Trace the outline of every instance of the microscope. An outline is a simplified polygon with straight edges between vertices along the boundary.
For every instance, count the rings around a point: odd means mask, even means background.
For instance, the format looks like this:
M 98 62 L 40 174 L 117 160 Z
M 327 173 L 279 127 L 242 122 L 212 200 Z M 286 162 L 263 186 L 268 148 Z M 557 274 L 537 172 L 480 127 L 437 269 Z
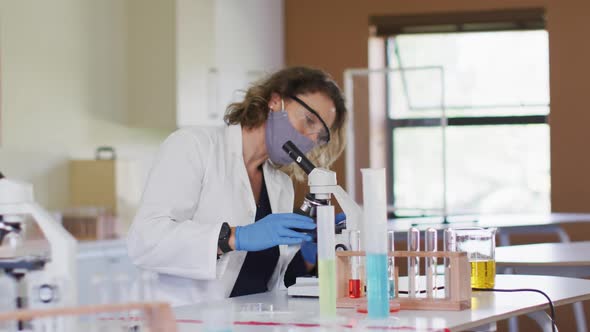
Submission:
M 298 148 L 293 142 L 289 141 L 283 145 L 283 149 L 291 158 L 308 176 L 308 185 L 310 189 L 299 211 L 313 217 L 313 208 L 319 205 L 327 205 L 331 204 L 331 197 L 334 196 L 340 205 L 346 216 L 346 224 L 340 228 L 340 234 L 337 229 L 335 250 L 351 250 L 349 239 L 349 232 L 355 230 L 359 229 L 361 225 L 362 211 L 358 204 L 337 184 L 336 173 L 326 169 L 316 167 Z M 288 295 L 293 296 L 308 296 L 315 297 L 319 296 L 319 290 L 317 282 L 317 278 L 307 278 L 297 278 L 296 284 L 288 288 Z
M 76 264 L 77 242 L 74 237 L 65 230 L 60 223 L 56 222 L 48 212 L 34 202 L 32 185 L 22 182 L 0 177 L 0 273 L 14 279 L 16 287 L 15 309 L 43 309 L 59 307 L 73 307 L 77 305 L 77 273 Z M 39 227 L 49 244 L 49 253 L 41 253 L 30 250 L 22 240 L 25 221 L 27 217 L 32 217 Z M 76 321 L 72 318 L 63 318 L 57 321 L 59 331 L 76 331 Z M 27 331 L 33 326 L 37 330 L 43 330 L 43 322 L 25 322 L 19 321 L 17 331 Z

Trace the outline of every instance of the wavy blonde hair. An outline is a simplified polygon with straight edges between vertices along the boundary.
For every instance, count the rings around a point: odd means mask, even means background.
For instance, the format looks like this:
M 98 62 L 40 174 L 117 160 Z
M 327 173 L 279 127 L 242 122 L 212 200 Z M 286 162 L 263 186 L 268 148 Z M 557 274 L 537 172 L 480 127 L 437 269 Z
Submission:
M 250 129 L 259 127 L 265 123 L 270 112 L 268 104 L 274 92 L 285 99 L 295 95 L 314 93 L 321 93 L 330 98 L 334 104 L 336 113 L 336 118 L 330 129 L 330 142 L 323 146 L 318 146 L 308 153 L 307 157 L 318 167 L 329 168 L 344 150 L 346 139 L 345 126 L 347 115 L 344 98 L 340 89 L 331 76 L 322 70 L 306 67 L 290 67 L 273 73 L 248 87 L 243 101 L 230 104 L 227 108 L 224 120 L 229 125 L 235 125 L 239 124 L 243 127 Z M 279 168 L 297 181 L 304 181 L 306 177 L 305 173 L 293 162 L 289 165 Z

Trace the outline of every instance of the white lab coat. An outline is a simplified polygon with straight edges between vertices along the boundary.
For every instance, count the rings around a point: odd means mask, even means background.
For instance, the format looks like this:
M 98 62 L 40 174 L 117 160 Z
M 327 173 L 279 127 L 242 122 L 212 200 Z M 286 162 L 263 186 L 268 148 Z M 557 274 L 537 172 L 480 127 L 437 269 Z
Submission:
M 147 181 L 141 204 L 128 235 L 128 251 L 133 262 L 140 268 L 157 272 L 159 277 L 155 291 L 157 298 L 175 305 L 184 305 L 219 298 L 229 297 L 246 255 L 245 251 L 235 251 L 225 254 L 217 261 L 217 242 L 222 223 L 227 222 L 232 226 L 248 225 L 255 221 L 256 205 L 243 159 L 241 125 L 215 128 L 194 127 L 181 129 L 169 136 L 162 145 Z M 287 175 L 267 163 L 263 167 L 268 195 L 273 213 L 292 212 L 294 199 L 293 184 Z M 283 278 L 288 265 L 298 250 L 299 246 L 284 246 L 279 246 L 280 258 L 268 285 L 269 290 L 284 286 Z

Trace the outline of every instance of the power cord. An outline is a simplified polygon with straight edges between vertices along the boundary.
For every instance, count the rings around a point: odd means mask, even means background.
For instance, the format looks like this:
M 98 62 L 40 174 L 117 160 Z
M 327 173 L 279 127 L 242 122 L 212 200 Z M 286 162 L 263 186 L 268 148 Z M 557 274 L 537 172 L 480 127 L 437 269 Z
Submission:
M 535 292 L 540 294 L 544 296 L 547 300 L 549 304 L 550 308 L 551 315 L 552 331 L 556 332 L 556 328 L 555 311 L 553 303 L 549 296 L 544 292 L 540 290 L 536 289 L 526 289 L 528 288 L 520 289 L 503 289 L 489 288 L 491 289 L 485 288 L 472 288 L 473 291 L 482 291 L 505 292 Z
M 502 292 L 535 292 L 540 294 L 544 296 L 547 300 L 550 307 L 552 328 L 552 331 L 555 332 L 557 331 L 555 316 L 555 311 L 553 303 L 549 296 L 541 290 L 533 289 L 508 289 L 486 288 L 472 288 L 473 291 L 479 291 Z M 399 290 L 398 293 L 401 294 L 407 294 L 410 292 L 406 291 Z M 440 286 L 433 289 L 440 290 L 444 289 L 444 286 Z M 426 290 L 421 290 L 416 293 L 425 294 Z

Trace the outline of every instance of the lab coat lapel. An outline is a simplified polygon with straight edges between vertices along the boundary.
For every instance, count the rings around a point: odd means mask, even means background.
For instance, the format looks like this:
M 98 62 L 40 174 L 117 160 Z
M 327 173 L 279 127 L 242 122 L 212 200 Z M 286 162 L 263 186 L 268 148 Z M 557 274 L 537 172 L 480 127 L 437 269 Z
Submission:
M 292 212 L 290 211 L 285 211 L 285 207 L 281 203 L 281 196 L 283 188 L 279 180 L 277 172 L 279 172 L 279 170 L 273 168 L 269 163 L 270 162 L 265 162 L 263 165 L 264 176 L 270 204 L 271 205 L 272 213 L 279 213 Z
M 245 225 L 254 222 L 256 207 L 255 201 L 246 169 L 243 157 L 242 146 L 242 131 L 240 125 L 234 125 L 232 126 L 228 126 L 228 148 L 231 166 L 232 168 L 232 174 L 237 175 L 237 188 L 240 194 L 240 196 L 248 201 L 248 213 L 252 220 L 240 220 L 237 222 L 241 225 Z

